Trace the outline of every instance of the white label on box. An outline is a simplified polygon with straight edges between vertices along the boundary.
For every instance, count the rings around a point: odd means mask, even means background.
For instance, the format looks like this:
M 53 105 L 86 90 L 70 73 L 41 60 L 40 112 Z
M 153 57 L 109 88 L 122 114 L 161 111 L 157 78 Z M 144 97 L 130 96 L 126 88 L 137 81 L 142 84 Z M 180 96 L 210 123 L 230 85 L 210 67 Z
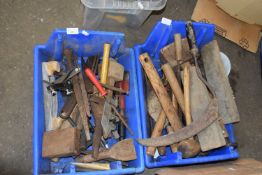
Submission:
M 141 1 L 140 2 L 139 0 L 138 5 L 140 9 L 144 9 L 144 7 Z
M 79 29 L 77 28 L 67 28 L 66 30 L 67 34 L 79 34 Z
M 170 26 L 172 22 L 173 21 L 167 18 L 162 18 L 161 23 L 166 25 Z
M 83 35 L 88 36 L 89 34 L 87 31 L 83 30 L 82 33 Z

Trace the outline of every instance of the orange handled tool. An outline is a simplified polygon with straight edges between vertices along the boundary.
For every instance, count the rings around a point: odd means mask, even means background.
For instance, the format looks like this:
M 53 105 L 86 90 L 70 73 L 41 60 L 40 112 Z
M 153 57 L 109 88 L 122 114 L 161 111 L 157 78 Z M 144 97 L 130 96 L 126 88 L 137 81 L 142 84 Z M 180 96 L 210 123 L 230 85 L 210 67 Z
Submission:
M 100 83 L 96 78 L 95 74 L 93 73 L 91 69 L 87 68 L 83 71 L 85 71 L 85 73 L 90 80 L 95 86 L 98 90 L 100 92 L 101 96 L 105 96 L 107 93 Z

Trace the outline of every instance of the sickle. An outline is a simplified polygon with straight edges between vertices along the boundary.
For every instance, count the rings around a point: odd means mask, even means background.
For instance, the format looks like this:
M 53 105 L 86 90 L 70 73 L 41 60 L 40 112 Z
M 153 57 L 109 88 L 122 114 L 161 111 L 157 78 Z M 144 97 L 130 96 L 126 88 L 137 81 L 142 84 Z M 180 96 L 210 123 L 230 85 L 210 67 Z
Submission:
M 170 145 L 192 137 L 196 135 L 203 130 L 209 126 L 215 121 L 218 119 L 218 103 L 216 98 L 213 98 L 210 102 L 208 106 L 204 115 L 197 120 L 196 120 L 186 127 L 182 128 L 179 130 L 171 134 L 154 138 L 146 139 L 137 139 L 138 143 L 145 146 L 154 146 L 152 147 L 165 146 Z

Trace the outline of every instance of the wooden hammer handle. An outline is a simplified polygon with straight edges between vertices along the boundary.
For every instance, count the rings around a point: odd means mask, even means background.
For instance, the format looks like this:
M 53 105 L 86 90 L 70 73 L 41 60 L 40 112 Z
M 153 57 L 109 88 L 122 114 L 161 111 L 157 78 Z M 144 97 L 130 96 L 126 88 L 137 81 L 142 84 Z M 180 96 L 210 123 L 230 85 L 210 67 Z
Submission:
M 179 144 L 175 143 L 171 145 L 170 144 L 171 151 L 174 152 L 172 153 L 177 152 L 178 146 L 178 145 Z M 168 134 L 172 134 L 174 131 L 171 126 L 167 125 L 169 126 L 166 127 Z
M 185 114 L 185 107 L 184 96 L 182 90 L 176 77 L 171 67 L 168 63 L 167 63 L 162 66 L 162 69 L 166 77 L 167 81 L 168 81 L 173 93 L 174 94 L 181 109 L 184 114 Z
M 151 138 L 157 137 L 162 135 L 162 131 L 164 127 L 166 119 L 166 116 L 164 111 L 163 110 L 159 113 L 161 114 L 159 115 L 154 127 L 153 132 L 152 130 Z M 156 148 L 157 147 L 148 147 L 146 153 L 149 155 L 154 156 Z
M 174 35 L 175 49 L 176 53 L 175 51 L 176 57 L 176 58 L 178 61 L 182 60 L 182 43 L 181 34 L 178 33 Z
M 163 85 L 161 80 L 149 56 L 147 53 L 143 53 L 145 54 L 140 55 L 139 59 L 152 86 L 154 90 L 165 113 L 170 123 L 170 124 L 174 130 L 175 131 L 183 127 L 179 119 L 178 115 L 173 106 L 170 98 L 164 86 Z
M 190 89 L 189 91 L 190 85 L 190 79 L 189 66 L 185 66 L 184 69 L 183 73 L 184 93 L 185 109 L 185 114 L 184 112 L 185 117 L 186 125 L 190 125 L 192 122 L 191 112 L 190 107 Z

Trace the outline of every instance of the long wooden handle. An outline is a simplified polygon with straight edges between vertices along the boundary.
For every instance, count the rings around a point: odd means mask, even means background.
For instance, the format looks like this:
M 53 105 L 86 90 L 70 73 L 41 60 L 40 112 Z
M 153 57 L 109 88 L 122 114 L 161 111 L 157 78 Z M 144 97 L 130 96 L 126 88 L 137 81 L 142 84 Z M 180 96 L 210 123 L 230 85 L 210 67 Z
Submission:
M 100 79 L 101 83 L 106 84 L 107 82 L 107 78 L 109 63 L 109 57 L 110 49 L 111 45 L 109 44 L 104 44 L 104 50 L 102 62 L 101 72 L 101 76 Z
M 178 145 L 176 142 L 175 144 L 171 144 L 170 146 L 171 150 L 173 153 L 176 152 L 177 152 L 178 146 Z M 167 125 L 169 126 L 166 127 L 168 134 L 170 134 L 174 133 L 174 131 L 171 126 Z
M 181 34 L 177 33 L 179 34 L 175 34 L 174 36 L 175 48 L 176 53 L 174 54 L 176 54 L 176 58 L 178 61 L 182 60 L 182 43 Z
M 153 132 L 152 130 L 151 138 L 161 136 L 163 128 L 164 128 L 164 126 L 166 119 L 166 115 L 164 111 L 163 110 L 159 113 L 161 114 L 159 115 L 154 127 Z M 148 147 L 146 153 L 149 155 L 154 156 L 156 148 L 157 147 Z
M 111 158 L 110 155 L 110 150 L 106 150 L 99 152 L 99 153 L 97 158 L 94 158 L 92 154 L 85 155 L 77 159 L 77 161 L 81 162 L 86 163 L 94 162 L 100 160 Z
M 162 147 L 157 147 L 159 155 L 163 156 L 164 155 L 166 154 L 166 146 L 160 146 Z
M 189 90 L 190 86 L 190 79 L 189 66 L 185 66 L 184 68 L 183 75 L 184 90 L 184 94 L 185 108 L 185 117 L 186 125 L 190 125 L 192 123 L 192 119 L 190 109 L 190 88 Z
M 110 170 L 110 164 L 108 163 L 85 163 L 73 162 L 70 164 L 72 164 L 80 168 L 88 169 L 99 170 Z
M 155 91 L 161 105 L 170 123 L 170 124 L 174 130 L 175 131 L 180 130 L 178 129 L 182 128 L 182 125 L 179 119 L 178 115 L 173 106 L 170 98 L 164 86 L 163 85 L 161 80 L 149 56 L 147 53 L 143 53 L 145 54 L 140 55 L 139 59 L 147 75 L 148 79 L 149 79 L 154 90 Z
M 185 114 L 185 107 L 184 96 L 182 90 L 176 77 L 171 67 L 171 66 L 167 63 L 162 66 L 162 69 L 170 86 L 172 90 L 183 113 Z

